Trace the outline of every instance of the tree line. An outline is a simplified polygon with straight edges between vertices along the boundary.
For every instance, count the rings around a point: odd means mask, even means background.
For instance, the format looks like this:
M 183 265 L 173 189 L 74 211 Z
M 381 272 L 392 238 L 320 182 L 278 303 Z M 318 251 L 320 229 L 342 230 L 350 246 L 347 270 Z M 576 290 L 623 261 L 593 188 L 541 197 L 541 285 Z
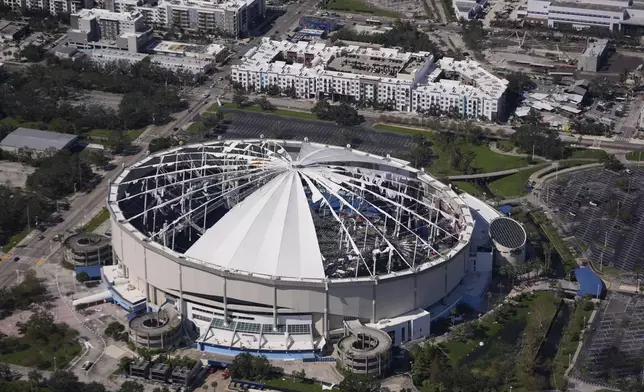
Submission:
M 429 37 L 423 32 L 418 30 L 416 26 L 410 22 L 396 21 L 391 30 L 378 34 L 360 33 L 349 27 L 345 27 L 334 33 L 331 37 L 331 41 L 337 43 L 340 41 L 349 41 L 364 42 L 378 44 L 388 47 L 399 47 L 406 52 L 413 52 L 424 51 L 436 54 L 440 52 L 437 45 L 429 39 Z
M 10 72 L 0 86 L 0 116 L 18 119 L 20 123 L 26 121 L 41 123 L 41 128 L 58 132 L 80 134 L 92 129 L 125 129 L 140 128 L 153 123 L 163 123 L 169 120 L 171 114 L 185 108 L 187 104 L 180 96 L 180 88 L 202 82 L 202 80 L 184 71 L 173 72 L 159 67 L 146 60 L 133 65 L 116 62 L 102 65 L 85 60 L 77 61 L 53 59 L 46 65 L 35 65 L 28 67 L 22 72 Z M 117 110 L 82 102 L 82 91 L 95 90 L 113 93 L 124 94 Z M 5 126 L 0 129 L 0 135 L 12 130 Z

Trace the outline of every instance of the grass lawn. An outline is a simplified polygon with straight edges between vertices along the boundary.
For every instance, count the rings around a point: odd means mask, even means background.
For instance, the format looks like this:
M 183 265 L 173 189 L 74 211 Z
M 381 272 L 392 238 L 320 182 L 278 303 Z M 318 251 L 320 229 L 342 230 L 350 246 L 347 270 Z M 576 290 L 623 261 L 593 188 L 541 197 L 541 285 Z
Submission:
M 323 390 L 321 384 L 315 383 L 307 383 L 297 380 L 285 377 L 283 378 L 276 378 L 265 381 L 264 384 L 268 386 L 288 389 L 288 390 L 300 392 L 320 392 Z
M 329 10 L 333 10 L 351 12 L 363 13 L 370 14 L 376 16 L 381 16 L 393 18 L 397 18 L 401 16 L 393 11 L 372 7 L 358 0 L 329 0 L 326 8 Z
M 607 155 L 605 151 L 601 150 L 593 149 L 574 149 L 571 154 L 570 158 L 582 158 L 593 159 L 597 160 L 601 159 Z
M 512 151 L 515 147 L 513 143 L 507 140 L 499 140 L 497 143 L 497 148 L 502 151 L 507 152 L 508 152 Z
M 479 173 L 487 173 L 528 166 L 528 158 L 503 155 L 494 152 L 486 145 L 471 145 L 467 147 L 476 154 L 472 166 Z M 429 130 L 425 131 L 418 129 L 409 128 L 385 124 L 377 124 L 372 127 L 378 131 L 382 131 L 412 136 L 422 133 L 431 141 L 435 133 Z M 451 175 L 462 174 L 454 170 L 450 169 L 448 162 L 441 158 L 441 151 L 433 151 L 439 156 L 432 163 L 428 169 L 432 174 L 439 175 Z
M 94 138 L 105 139 L 109 138 L 112 133 L 116 131 L 112 130 L 106 129 L 92 129 L 86 134 L 90 137 Z M 143 129 L 133 129 L 125 131 L 128 140 L 133 141 L 145 131 L 144 127 Z
M 532 168 L 520 171 L 519 172 L 493 181 L 488 184 L 489 187 L 496 196 L 504 198 L 520 197 L 528 193 L 528 191 L 525 187 L 531 175 L 547 165 L 538 165 Z
M 104 208 L 95 216 L 84 226 L 82 230 L 85 232 L 92 232 L 98 228 L 98 227 L 109 219 L 109 214 L 108 209 Z
M 292 110 L 278 109 L 271 111 L 266 111 L 262 110 L 259 106 L 255 105 L 247 105 L 240 108 L 236 105 L 232 103 L 224 103 L 223 106 L 225 108 L 243 110 L 247 111 L 267 114 L 271 114 L 302 119 L 307 120 L 316 120 L 320 121 L 315 114 L 308 112 L 294 111 Z
M 8 354 L 0 355 L 0 362 L 35 368 L 42 370 L 54 370 L 54 365 L 53 358 L 56 357 L 56 367 L 58 370 L 62 369 L 81 352 L 81 346 L 78 342 L 69 340 L 52 342 L 46 345 L 39 344 L 37 345 L 32 344 L 22 337 L 15 340 L 22 349 Z
M 557 354 L 553 362 L 553 371 L 552 382 L 554 387 L 561 389 L 567 381 L 564 378 L 564 374 L 569 364 L 570 358 L 574 355 L 579 343 L 579 335 L 584 326 L 584 322 L 588 321 L 593 310 L 591 306 L 585 304 L 590 303 L 582 300 L 578 304 L 565 330 L 559 343 Z
M 523 157 L 519 157 L 503 155 L 491 151 L 487 145 L 471 146 L 471 148 L 476 153 L 473 164 L 474 168 L 478 169 L 478 172 L 485 173 L 500 171 L 516 168 L 528 166 L 528 159 Z
M 474 196 L 483 196 L 483 190 L 480 188 L 475 183 L 466 181 L 453 181 L 452 183 L 453 185 L 458 187 L 461 191 L 468 193 Z
M 511 307 L 512 311 L 508 313 L 509 317 L 505 320 L 497 319 L 498 312 L 484 316 L 481 320 L 482 334 L 473 339 L 463 340 L 452 339 L 442 344 L 448 355 L 453 366 L 463 365 L 465 362 L 475 367 L 481 366 L 481 371 L 485 371 L 485 367 L 498 355 L 505 355 L 496 351 L 500 342 L 514 346 L 518 343 L 529 318 L 531 309 L 537 306 L 543 306 L 552 310 L 546 314 L 554 316 L 556 307 L 553 292 L 536 292 L 531 295 L 526 295 L 519 303 L 517 307 L 507 304 L 503 307 Z M 479 346 L 479 342 L 483 342 L 483 346 Z
M 21 241 L 31 232 L 32 228 L 27 227 L 22 231 L 11 236 L 7 242 L 7 243 L 2 246 L 2 251 L 6 253 L 7 252 L 8 252 L 12 249 Z
M 630 161 L 644 161 L 644 154 L 643 154 L 639 151 L 633 151 L 635 152 L 630 152 L 626 154 L 626 159 Z

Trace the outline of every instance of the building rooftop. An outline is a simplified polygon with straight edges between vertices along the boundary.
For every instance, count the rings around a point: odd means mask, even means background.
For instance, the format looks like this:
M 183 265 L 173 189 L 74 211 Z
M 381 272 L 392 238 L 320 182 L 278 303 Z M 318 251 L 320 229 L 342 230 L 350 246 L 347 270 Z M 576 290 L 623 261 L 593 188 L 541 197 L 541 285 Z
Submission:
M 219 9 L 224 10 L 238 10 L 251 4 L 253 0 L 231 0 L 221 1 L 183 0 L 161 0 L 158 6 L 169 5 L 174 7 L 195 8 L 215 10 Z
M 416 71 L 433 58 L 430 52 L 403 52 L 397 49 L 389 48 L 375 48 L 355 45 L 343 46 L 328 46 L 324 43 L 301 41 L 297 42 L 283 41 L 275 41 L 265 37 L 258 46 L 250 50 L 244 57 L 241 65 L 232 67 L 235 69 L 264 72 L 270 72 L 300 76 L 313 77 L 322 75 L 385 81 L 394 83 L 398 81 L 402 83 L 411 84 Z
M 458 73 L 462 78 L 466 79 L 467 83 L 479 89 L 484 93 L 493 98 L 500 98 L 507 88 L 508 82 L 507 80 L 496 76 L 482 67 L 479 62 L 469 59 L 457 61 L 453 58 L 446 57 L 439 61 L 439 67 L 445 71 Z
M 12 35 L 18 32 L 27 26 L 29 26 L 27 22 L 14 21 L 0 20 L 0 35 Z
M 513 219 L 506 217 L 500 217 L 491 221 L 490 226 L 490 235 L 493 240 L 504 247 L 513 249 L 521 247 L 525 244 L 527 237 L 525 230 L 521 224 Z
M 102 19 L 108 19 L 122 21 L 133 21 L 139 18 L 142 18 L 142 14 L 138 11 L 119 13 L 121 12 L 113 12 L 103 9 L 94 8 L 90 9 L 82 9 L 75 14 L 84 19 L 91 19 L 95 18 Z
M 20 127 L 9 134 L 0 143 L 0 147 L 15 148 L 15 149 L 26 148 L 37 151 L 54 150 L 62 150 L 77 140 L 78 136 L 53 132 Z

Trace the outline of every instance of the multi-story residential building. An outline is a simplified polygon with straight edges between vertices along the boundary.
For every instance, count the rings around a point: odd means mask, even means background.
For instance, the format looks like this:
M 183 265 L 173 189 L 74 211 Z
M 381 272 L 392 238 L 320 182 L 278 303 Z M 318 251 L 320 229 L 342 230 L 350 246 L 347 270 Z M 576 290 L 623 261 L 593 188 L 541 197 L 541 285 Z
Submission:
M 68 33 L 69 43 L 80 48 L 116 49 L 125 50 L 136 53 L 152 38 L 152 29 L 145 24 L 143 17 L 139 12 L 119 13 L 101 9 L 85 9 L 70 16 L 71 28 Z
M 508 81 L 497 77 L 486 70 L 477 62 L 469 59 L 461 61 L 457 61 L 452 58 L 443 58 L 438 63 L 438 67 L 429 77 L 430 82 L 417 88 L 413 93 L 412 105 L 416 111 L 457 113 L 464 117 L 483 118 L 494 120 L 504 114 L 505 100 L 505 92 L 507 88 Z
M 248 33 L 254 20 L 265 13 L 265 7 L 264 0 L 230 0 L 218 1 L 196 0 L 162 0 L 157 4 L 149 4 L 142 0 L 106 0 L 102 6 L 106 9 L 116 12 L 126 12 L 139 11 L 144 17 L 145 22 L 149 25 L 162 28 L 179 27 L 185 30 L 207 32 L 223 32 L 234 37 L 242 36 Z
M 644 25 L 644 2 L 639 0 L 528 0 L 525 22 L 556 28 L 564 26 L 570 26 L 577 29 L 582 29 L 591 27 L 604 28 L 610 31 L 628 31 L 634 29 L 641 30 Z
M 385 105 L 399 111 L 410 112 L 439 110 L 445 112 L 457 112 L 469 117 L 483 117 L 493 120 L 502 113 L 507 81 L 496 77 L 471 60 L 461 61 L 445 58 L 435 65 L 432 54 L 426 52 L 408 53 L 389 48 L 368 48 L 357 46 L 327 46 L 323 43 L 275 41 L 263 37 L 261 44 L 246 54 L 241 64 L 232 66 L 232 81 L 241 84 L 244 88 L 255 91 L 267 91 L 276 86 L 283 92 L 299 98 L 357 102 Z M 457 80 L 441 80 L 446 77 Z
M 159 2 L 158 8 L 166 8 L 167 22 L 167 27 L 178 26 L 186 30 L 201 31 L 220 31 L 235 37 L 244 35 L 249 31 L 254 20 L 265 13 L 265 7 L 264 0 L 230 0 L 219 2 L 214 2 L 202 0 L 168 0 Z
M 260 91 L 277 86 L 283 91 L 292 90 L 294 95 L 301 98 L 323 98 L 346 101 L 385 104 L 402 111 L 410 111 L 411 91 L 428 72 L 432 65 L 432 56 L 429 52 L 406 53 L 390 48 L 373 49 L 356 46 L 327 46 L 323 43 L 273 41 L 264 37 L 260 45 L 247 53 L 242 64 L 232 68 L 232 80 L 241 83 L 244 87 Z
M 94 5 L 92 0 L 0 0 L 0 4 L 11 8 L 15 10 L 22 10 L 26 9 L 35 10 L 45 10 L 54 15 L 63 12 L 70 13 L 74 13 L 84 8 L 90 8 Z

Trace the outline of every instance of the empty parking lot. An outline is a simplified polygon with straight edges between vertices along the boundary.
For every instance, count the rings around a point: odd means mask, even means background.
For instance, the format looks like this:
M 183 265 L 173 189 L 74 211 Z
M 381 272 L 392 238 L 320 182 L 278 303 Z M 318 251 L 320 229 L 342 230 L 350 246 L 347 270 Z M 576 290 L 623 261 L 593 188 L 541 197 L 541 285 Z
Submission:
M 413 141 L 410 136 L 365 130 L 358 127 L 351 128 L 338 126 L 334 124 L 317 121 L 309 121 L 272 115 L 254 113 L 239 111 L 233 111 L 233 117 L 224 137 L 229 138 L 259 138 L 261 134 L 268 138 L 275 137 L 302 140 L 306 137 L 313 142 L 336 145 L 349 141 L 355 148 L 368 152 L 384 156 L 388 154 L 394 157 L 404 159 L 413 145 Z
M 630 175 L 625 172 L 618 173 L 602 169 L 587 170 L 564 176 L 546 185 L 538 197 L 552 210 L 558 224 L 566 236 L 574 237 L 579 245 L 577 250 L 598 268 L 609 272 L 613 270 L 620 272 L 627 278 L 629 274 L 633 275 L 637 268 L 644 268 L 644 231 L 642 197 L 644 193 L 644 169 L 633 168 Z
M 644 299 L 637 296 L 629 296 L 617 294 L 611 296 L 608 301 L 603 303 L 583 349 L 581 359 L 581 366 L 577 366 L 577 370 L 583 377 L 603 382 L 620 380 L 627 377 L 638 376 L 642 373 L 641 360 L 644 356 Z

